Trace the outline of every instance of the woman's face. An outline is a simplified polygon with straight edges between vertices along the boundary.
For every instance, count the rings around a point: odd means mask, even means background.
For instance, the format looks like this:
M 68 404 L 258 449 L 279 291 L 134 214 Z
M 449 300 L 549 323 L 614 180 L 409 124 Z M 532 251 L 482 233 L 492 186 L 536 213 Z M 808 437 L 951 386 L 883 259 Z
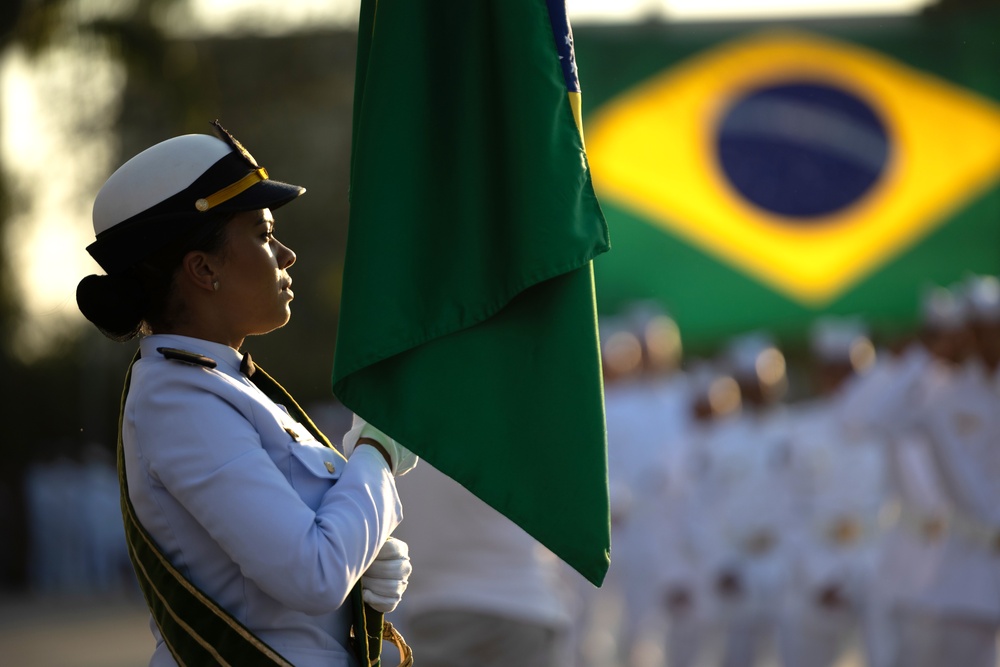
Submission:
M 238 214 L 227 224 L 225 245 L 220 255 L 219 286 L 217 291 L 218 301 L 234 334 L 239 337 L 266 333 L 286 324 L 290 317 L 290 304 L 294 296 L 290 288 L 292 282 L 287 270 L 296 260 L 296 254 L 274 237 L 274 218 L 268 208 Z

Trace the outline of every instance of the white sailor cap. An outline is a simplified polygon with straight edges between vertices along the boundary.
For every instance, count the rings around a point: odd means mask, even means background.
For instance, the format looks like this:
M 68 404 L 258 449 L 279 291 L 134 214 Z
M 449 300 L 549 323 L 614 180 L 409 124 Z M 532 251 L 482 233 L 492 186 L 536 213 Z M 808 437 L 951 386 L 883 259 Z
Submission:
M 154 145 L 129 160 L 111 175 L 99 192 L 93 205 L 93 223 L 97 240 L 86 249 L 109 275 L 123 271 L 173 240 L 196 231 L 199 226 L 239 212 L 266 208 L 275 209 L 303 194 L 306 188 L 273 180 L 244 147 L 215 120 L 212 124 L 219 136 L 192 134 L 175 137 Z
M 925 290 L 922 299 L 922 316 L 924 325 L 931 330 L 950 331 L 959 329 L 967 324 L 968 306 L 964 299 L 959 296 L 956 289 L 940 286 L 934 286 Z
M 966 282 L 964 291 L 965 299 L 971 315 L 981 322 L 995 322 L 1000 321 L 1000 281 L 997 277 L 990 275 L 978 275 L 970 277 Z
M 734 373 L 740 376 L 761 375 L 761 366 L 770 362 L 771 357 L 778 356 L 783 358 L 772 337 L 763 331 L 753 331 L 738 336 L 731 340 L 726 347 L 725 356 Z
M 852 347 L 860 340 L 870 340 L 867 328 L 860 318 L 850 317 L 825 316 L 815 319 L 810 328 L 810 345 L 813 352 L 816 356 L 826 360 L 835 361 L 849 360 Z
M 848 363 L 859 371 L 869 368 L 875 360 L 876 351 L 867 327 L 859 317 L 826 316 L 818 318 L 813 322 L 810 331 L 810 344 L 814 355 L 823 362 L 832 363 Z

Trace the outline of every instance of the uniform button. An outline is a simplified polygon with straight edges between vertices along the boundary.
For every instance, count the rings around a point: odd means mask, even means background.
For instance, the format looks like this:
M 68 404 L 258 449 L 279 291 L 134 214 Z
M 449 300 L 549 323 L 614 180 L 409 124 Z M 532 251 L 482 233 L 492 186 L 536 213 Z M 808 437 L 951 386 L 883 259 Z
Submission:
M 853 544 L 859 541 L 862 532 L 860 523 L 856 520 L 852 518 L 842 517 L 833 523 L 828 529 L 828 537 L 835 543 L 839 545 L 845 546 Z
M 335 467 L 333 463 L 328 461 L 325 464 L 326 468 L 330 473 L 334 473 L 335 471 Z

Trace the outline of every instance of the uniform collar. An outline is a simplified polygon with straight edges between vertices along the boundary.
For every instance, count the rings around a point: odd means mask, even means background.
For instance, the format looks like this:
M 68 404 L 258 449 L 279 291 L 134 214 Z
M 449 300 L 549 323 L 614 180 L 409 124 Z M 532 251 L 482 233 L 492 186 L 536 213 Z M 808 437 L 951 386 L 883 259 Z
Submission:
M 148 358 L 159 356 L 156 350 L 159 347 L 170 347 L 207 356 L 215 361 L 220 369 L 224 369 L 226 373 L 235 377 L 241 376 L 240 369 L 243 357 L 240 352 L 226 345 L 197 338 L 173 334 L 154 334 L 143 338 L 140 343 L 140 347 L 143 357 Z

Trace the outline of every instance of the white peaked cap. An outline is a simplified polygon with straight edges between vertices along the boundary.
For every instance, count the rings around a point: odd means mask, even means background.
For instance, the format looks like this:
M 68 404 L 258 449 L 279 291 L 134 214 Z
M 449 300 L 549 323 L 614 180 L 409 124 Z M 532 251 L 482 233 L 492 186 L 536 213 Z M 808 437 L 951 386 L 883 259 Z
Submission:
M 935 286 L 925 291 L 922 301 L 922 314 L 924 324 L 930 328 L 944 330 L 953 330 L 964 326 L 967 318 L 967 308 L 963 297 L 959 296 L 955 290 L 940 286 Z
M 833 361 L 848 360 L 851 354 L 851 349 L 859 339 L 865 339 L 869 337 L 868 329 L 860 318 L 833 317 L 821 317 L 814 322 L 810 332 L 810 341 L 813 352 L 820 358 Z
M 764 351 L 770 348 L 777 348 L 771 336 L 761 331 L 744 334 L 730 341 L 726 349 L 726 358 L 735 373 L 742 375 L 757 374 L 757 360 Z
M 156 205 L 192 185 L 196 179 L 232 150 L 224 141 L 213 136 L 200 134 L 190 134 L 172 138 L 150 147 L 129 160 L 111 175 L 99 192 L 93 205 L 93 222 L 96 235 Z
M 972 314 L 979 320 L 993 322 L 1000 320 L 1000 281 L 994 275 L 972 276 L 966 283 L 964 290 L 967 304 Z
M 187 238 L 236 213 L 267 208 L 274 210 L 304 193 L 306 188 L 273 180 L 242 145 L 216 121 L 212 124 L 219 136 L 188 134 L 168 139 L 145 150 L 129 160 L 111 175 L 97 195 L 93 208 L 93 221 L 96 240 L 86 249 L 109 274 L 121 272 L 175 240 Z

